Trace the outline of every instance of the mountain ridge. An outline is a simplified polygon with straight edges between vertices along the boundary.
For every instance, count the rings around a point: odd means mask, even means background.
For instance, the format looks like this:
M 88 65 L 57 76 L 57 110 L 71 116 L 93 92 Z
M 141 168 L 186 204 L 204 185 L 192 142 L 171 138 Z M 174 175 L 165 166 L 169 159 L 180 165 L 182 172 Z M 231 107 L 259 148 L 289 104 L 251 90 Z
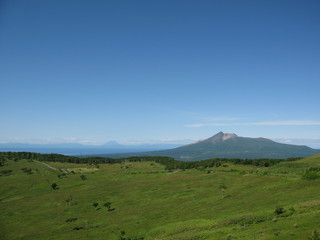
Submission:
M 320 151 L 306 146 L 292 145 L 290 144 L 278 143 L 266 138 L 257 138 L 241 137 L 233 133 L 226 133 L 220 132 L 204 140 L 172 149 L 159 151 L 155 151 L 114 155 L 107 154 L 98 156 L 117 157 L 142 156 L 160 156 L 160 155 L 172 157 L 177 160 L 188 161 L 195 161 L 213 158 L 229 158 L 252 159 L 256 159 L 269 158 L 273 159 L 280 158 L 301 157 L 305 157 L 320 153 Z

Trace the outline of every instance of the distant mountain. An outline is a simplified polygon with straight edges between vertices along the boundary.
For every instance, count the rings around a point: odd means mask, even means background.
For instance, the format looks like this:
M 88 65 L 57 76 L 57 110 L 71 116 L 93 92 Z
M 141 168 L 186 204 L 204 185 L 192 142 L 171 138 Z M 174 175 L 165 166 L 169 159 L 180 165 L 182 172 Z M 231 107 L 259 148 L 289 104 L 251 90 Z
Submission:
M 110 141 L 100 146 L 101 147 L 106 147 L 111 148 L 109 147 L 121 148 L 125 146 L 115 141 Z
M 256 138 L 240 137 L 235 134 L 219 132 L 219 133 L 205 140 L 168 150 L 147 152 L 109 155 L 104 155 L 102 156 L 115 157 L 142 156 L 157 156 L 161 155 L 175 158 L 176 160 L 189 161 L 194 161 L 212 158 L 230 158 L 253 159 L 269 158 L 274 159 L 278 158 L 301 157 L 311 156 L 320 152 L 320 150 L 316 150 L 306 146 L 302 146 L 279 143 L 273 141 L 265 138 Z

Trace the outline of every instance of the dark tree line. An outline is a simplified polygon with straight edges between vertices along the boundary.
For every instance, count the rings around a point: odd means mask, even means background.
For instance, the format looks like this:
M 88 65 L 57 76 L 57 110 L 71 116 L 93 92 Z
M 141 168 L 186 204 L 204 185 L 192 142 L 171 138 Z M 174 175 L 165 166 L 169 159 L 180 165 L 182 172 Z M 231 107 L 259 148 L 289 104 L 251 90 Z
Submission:
M 205 168 L 218 167 L 227 163 L 246 165 L 262 166 L 266 167 L 274 165 L 282 161 L 293 161 L 301 158 L 277 159 L 228 159 L 218 158 L 210 159 L 199 161 L 188 161 L 188 162 L 176 160 L 170 157 L 162 156 L 156 156 L 134 157 L 123 158 L 115 159 L 111 158 L 95 157 L 86 157 L 82 158 L 73 156 L 67 156 L 59 154 L 44 154 L 28 152 L 0 152 L 0 158 L 1 162 L 5 162 L 7 160 L 13 160 L 17 161 L 21 159 L 44 161 L 68 163 L 85 164 L 97 165 L 98 164 L 113 164 L 127 162 L 139 162 L 146 161 L 155 162 L 165 166 L 166 170 L 182 169 L 201 168 Z

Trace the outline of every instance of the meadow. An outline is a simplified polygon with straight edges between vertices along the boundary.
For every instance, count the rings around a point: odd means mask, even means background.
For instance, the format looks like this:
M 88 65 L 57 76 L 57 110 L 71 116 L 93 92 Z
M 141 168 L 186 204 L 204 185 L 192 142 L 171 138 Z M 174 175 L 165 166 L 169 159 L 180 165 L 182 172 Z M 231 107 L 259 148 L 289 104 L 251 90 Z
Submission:
M 0 188 L 0 205 L 1 209 L 0 222 L 1 239 L 48 240 L 69 239 L 146 240 L 255 239 L 320 239 L 317 235 L 320 231 L 320 155 L 294 161 L 283 161 L 269 167 L 226 163 L 216 167 L 166 170 L 165 166 L 155 162 L 148 161 L 93 165 L 55 162 L 45 161 L 53 168 L 49 168 L 41 162 L 30 159 L 7 159 L 1 167 Z

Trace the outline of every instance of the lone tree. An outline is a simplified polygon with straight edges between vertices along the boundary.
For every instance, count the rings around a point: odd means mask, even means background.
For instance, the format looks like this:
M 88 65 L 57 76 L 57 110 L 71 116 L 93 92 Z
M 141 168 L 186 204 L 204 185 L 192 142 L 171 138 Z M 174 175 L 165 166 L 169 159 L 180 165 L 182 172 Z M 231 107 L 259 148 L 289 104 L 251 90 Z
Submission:
M 56 183 L 52 183 L 51 186 L 51 187 L 53 190 L 57 190 L 58 189 L 58 185 Z

